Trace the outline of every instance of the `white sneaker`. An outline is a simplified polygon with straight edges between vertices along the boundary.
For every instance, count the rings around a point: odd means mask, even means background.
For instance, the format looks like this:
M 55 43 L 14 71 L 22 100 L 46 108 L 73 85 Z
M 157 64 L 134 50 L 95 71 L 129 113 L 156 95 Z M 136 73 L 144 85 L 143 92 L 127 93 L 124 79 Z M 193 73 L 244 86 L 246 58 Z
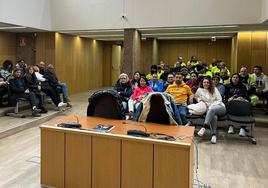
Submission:
M 216 144 L 217 139 L 216 135 L 213 135 L 211 139 L 211 143 L 214 144 Z
M 205 128 L 203 126 L 198 132 L 197 134 L 200 136 L 203 136 L 205 132 Z
M 244 128 L 240 128 L 239 136 L 244 137 L 246 136 L 246 132 Z
M 234 134 L 234 127 L 233 126 L 229 126 L 228 133 L 229 134 Z
M 67 106 L 67 104 L 62 102 L 61 101 L 58 105 L 59 108 L 62 108 Z
M 191 126 L 193 124 L 191 123 L 193 122 L 189 121 L 183 126 Z

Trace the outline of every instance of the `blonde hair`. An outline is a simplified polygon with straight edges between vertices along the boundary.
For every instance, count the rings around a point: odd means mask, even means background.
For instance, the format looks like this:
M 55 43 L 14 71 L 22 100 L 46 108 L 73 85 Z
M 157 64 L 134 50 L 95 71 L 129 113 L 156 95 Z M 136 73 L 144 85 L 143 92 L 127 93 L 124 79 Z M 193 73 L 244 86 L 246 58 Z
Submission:
M 129 78 L 127 74 L 126 73 L 122 73 L 119 75 L 119 79 L 123 78 L 121 77 L 126 77 L 126 80 L 129 81 Z

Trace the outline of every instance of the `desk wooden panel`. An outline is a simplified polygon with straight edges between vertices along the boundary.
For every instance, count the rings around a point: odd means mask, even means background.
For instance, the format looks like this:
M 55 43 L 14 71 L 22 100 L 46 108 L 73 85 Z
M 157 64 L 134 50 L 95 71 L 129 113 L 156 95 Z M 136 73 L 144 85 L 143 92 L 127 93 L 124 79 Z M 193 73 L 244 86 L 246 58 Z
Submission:
M 41 131 L 41 167 L 42 165 L 41 172 L 41 184 L 44 185 L 56 187 L 64 187 L 64 157 L 65 153 L 64 148 L 64 132 L 61 131 L 49 130 L 46 129 Z
M 153 178 L 153 144 L 137 142 L 138 141 L 122 141 L 122 188 L 151 188 L 153 184 L 152 180 Z
M 186 148 L 181 148 L 179 151 L 177 147 L 171 146 L 155 145 L 154 152 L 154 187 L 157 188 L 166 188 L 183 187 L 187 187 L 192 183 L 190 182 L 189 181 L 189 174 L 191 170 L 189 169 L 190 157 L 189 149 L 188 151 Z
M 176 137 L 181 136 L 192 137 L 194 132 L 194 127 L 172 126 L 160 126 L 159 124 L 107 119 L 93 117 L 79 116 L 79 121 L 83 128 L 86 129 L 94 127 L 98 124 L 111 124 L 117 126 L 109 133 L 98 133 L 86 130 L 70 129 L 61 128 L 56 126 L 60 122 L 74 121 L 77 119 L 73 116 L 68 116 L 45 125 L 41 126 L 41 184 L 62 188 L 67 187 L 116 188 L 130 188 L 134 187 L 145 188 L 163 188 L 176 187 L 185 188 L 192 187 L 193 183 L 193 144 L 191 139 L 187 138 L 181 141 L 166 141 L 147 138 L 139 138 L 126 135 L 128 129 L 134 129 L 145 130 L 141 125 L 146 126 L 148 132 L 169 134 Z M 58 169 L 56 172 L 54 166 Z
M 67 188 L 82 187 L 91 187 L 91 136 L 90 136 L 83 134 L 66 132 L 65 135 L 66 140 L 65 141 L 65 187 Z
M 119 139 L 110 138 L 104 137 L 93 136 L 92 143 L 92 188 L 119 188 L 120 186 L 120 163 L 121 159 L 120 152 L 121 143 Z

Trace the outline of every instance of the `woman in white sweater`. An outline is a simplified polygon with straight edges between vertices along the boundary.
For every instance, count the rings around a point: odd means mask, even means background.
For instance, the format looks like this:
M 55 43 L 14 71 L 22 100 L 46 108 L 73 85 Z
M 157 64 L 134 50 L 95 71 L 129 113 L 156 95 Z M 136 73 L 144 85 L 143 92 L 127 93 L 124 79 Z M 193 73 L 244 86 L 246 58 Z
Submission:
M 210 77 L 206 77 L 200 82 L 200 86 L 198 89 L 195 94 L 195 97 L 198 102 L 203 101 L 207 106 L 207 111 L 204 124 L 202 128 L 199 130 L 198 135 L 202 137 L 205 131 L 205 126 L 210 126 L 211 130 L 212 137 L 211 139 L 211 143 L 216 144 L 216 140 L 217 118 L 219 116 L 225 115 L 226 111 L 226 109 L 224 103 L 222 102 L 222 98 L 219 92 L 215 87 Z

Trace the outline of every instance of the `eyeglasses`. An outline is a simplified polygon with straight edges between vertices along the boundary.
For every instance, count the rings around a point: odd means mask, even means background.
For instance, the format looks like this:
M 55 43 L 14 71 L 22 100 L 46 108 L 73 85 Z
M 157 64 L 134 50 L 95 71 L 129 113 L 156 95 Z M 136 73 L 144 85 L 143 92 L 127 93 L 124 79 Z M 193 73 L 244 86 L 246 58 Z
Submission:
M 125 80 L 123 79 L 128 79 L 124 77 L 123 77 L 119 79 Z

